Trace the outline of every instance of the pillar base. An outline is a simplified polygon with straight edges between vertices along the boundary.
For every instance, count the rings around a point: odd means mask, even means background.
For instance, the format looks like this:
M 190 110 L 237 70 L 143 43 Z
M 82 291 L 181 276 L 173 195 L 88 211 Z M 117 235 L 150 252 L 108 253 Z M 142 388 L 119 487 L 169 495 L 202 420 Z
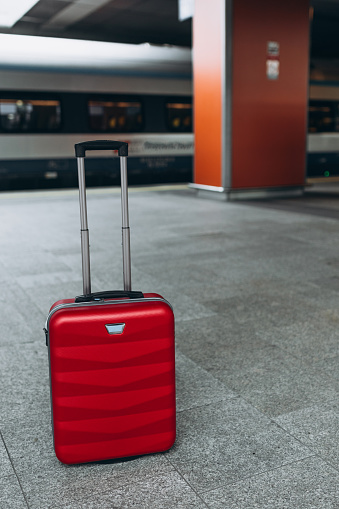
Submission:
M 200 198 L 204 198 L 217 200 L 226 201 L 227 199 L 225 188 L 198 184 L 192 183 L 188 183 L 188 187 L 196 190 L 197 192 L 197 196 Z
M 198 197 L 224 201 L 251 200 L 286 198 L 290 198 L 302 196 L 304 192 L 304 186 L 282 187 L 277 188 L 235 189 L 229 189 L 221 187 L 216 187 L 191 183 L 187 185 L 193 189 L 197 190 L 197 195 Z

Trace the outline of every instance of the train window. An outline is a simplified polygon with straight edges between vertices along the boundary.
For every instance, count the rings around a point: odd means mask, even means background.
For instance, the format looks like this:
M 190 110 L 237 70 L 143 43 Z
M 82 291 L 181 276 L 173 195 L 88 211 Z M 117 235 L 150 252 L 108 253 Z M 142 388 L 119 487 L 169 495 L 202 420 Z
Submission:
M 60 130 L 61 125 L 61 112 L 60 101 L 56 100 L 46 100 L 6 99 L 0 99 L 0 122 L 1 130 L 5 132 L 48 132 Z
M 339 114 L 338 103 L 335 101 L 310 101 L 309 108 L 308 130 L 310 133 L 327 132 L 332 132 L 339 131 Z
M 143 126 L 143 121 L 142 106 L 141 102 L 111 101 L 97 101 L 91 100 L 88 104 L 90 124 L 91 130 L 101 132 L 137 132 L 142 130 Z
M 166 104 L 166 109 L 167 113 L 166 118 L 167 127 L 169 131 L 182 132 L 192 132 L 192 105 L 188 103 L 171 102 Z

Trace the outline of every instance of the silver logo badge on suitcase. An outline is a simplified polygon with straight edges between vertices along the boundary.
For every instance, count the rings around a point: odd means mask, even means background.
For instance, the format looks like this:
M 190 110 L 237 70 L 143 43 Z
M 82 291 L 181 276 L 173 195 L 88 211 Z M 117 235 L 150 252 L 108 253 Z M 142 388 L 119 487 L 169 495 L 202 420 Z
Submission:
M 109 334 L 122 334 L 125 326 L 125 323 L 121 323 L 117 324 L 107 324 L 105 325 L 106 329 Z

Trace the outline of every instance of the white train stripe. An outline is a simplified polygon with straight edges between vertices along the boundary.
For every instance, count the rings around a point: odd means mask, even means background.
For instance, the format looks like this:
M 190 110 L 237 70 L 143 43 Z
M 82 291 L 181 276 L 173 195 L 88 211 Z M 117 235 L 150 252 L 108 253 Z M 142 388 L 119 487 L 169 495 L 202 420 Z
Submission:
M 133 157 L 168 156 L 192 156 L 194 149 L 194 136 L 192 133 L 158 134 L 102 134 L 90 133 L 83 134 L 23 134 L 17 135 L 5 134 L 0 137 L 0 148 L 1 160 L 14 160 L 68 158 L 74 157 L 74 144 L 80 141 L 87 141 L 95 139 L 114 139 L 120 141 L 125 141 L 129 143 L 129 155 Z M 88 157 L 98 157 L 99 152 L 88 152 Z
M 318 133 L 314 134 L 308 134 L 308 140 L 307 149 L 308 153 L 327 152 L 339 152 L 339 133 Z

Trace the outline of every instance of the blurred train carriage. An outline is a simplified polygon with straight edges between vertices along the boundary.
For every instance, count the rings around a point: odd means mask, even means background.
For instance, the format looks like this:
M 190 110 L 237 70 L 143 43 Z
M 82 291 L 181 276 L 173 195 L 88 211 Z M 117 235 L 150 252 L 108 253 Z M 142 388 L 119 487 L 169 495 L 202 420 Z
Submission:
M 94 42 L 89 44 L 101 51 L 101 59 L 89 55 L 87 42 L 87 58 L 79 64 L 78 45 L 86 41 L 68 41 L 66 65 L 53 61 L 48 53 L 44 62 L 43 45 L 39 40 L 39 46 L 34 48 L 37 65 L 23 59 L 10 66 L 1 62 L 0 105 L 0 189 L 28 189 L 46 187 L 72 187 L 77 185 L 77 172 L 74 157 L 74 143 L 91 139 L 113 139 L 129 141 L 129 180 L 131 184 L 140 184 L 170 182 L 189 182 L 192 178 L 193 141 L 192 124 L 192 87 L 190 50 L 181 48 L 160 48 L 147 45 L 116 45 Z M 113 160 L 104 153 L 94 152 L 88 154 L 86 169 L 88 185 L 119 184 L 118 160 Z M 111 54 L 114 48 L 125 52 L 123 62 Z M 59 52 L 60 41 L 39 38 L 53 43 Z M 25 44 L 37 38 L 25 37 Z M 109 50 L 105 59 L 103 53 Z
M 309 180 L 315 179 L 320 180 L 335 181 L 339 180 L 339 68 L 336 61 L 326 60 L 318 60 L 314 59 L 311 63 L 310 77 L 309 96 L 308 133 L 307 158 L 307 176 Z
M 312 81 L 310 88 L 309 115 L 308 126 L 308 148 L 307 175 L 309 179 L 316 178 L 324 178 L 327 180 L 339 180 L 339 82 Z

